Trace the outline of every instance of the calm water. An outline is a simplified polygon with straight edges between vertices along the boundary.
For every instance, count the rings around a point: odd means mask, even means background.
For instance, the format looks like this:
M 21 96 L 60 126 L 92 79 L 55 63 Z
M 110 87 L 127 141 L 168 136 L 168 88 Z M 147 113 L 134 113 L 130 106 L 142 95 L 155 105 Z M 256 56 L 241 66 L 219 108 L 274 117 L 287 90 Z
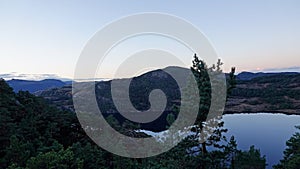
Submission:
M 224 125 L 228 130 L 227 135 L 229 139 L 231 135 L 234 135 L 236 140 L 238 144 L 238 148 L 244 150 L 248 150 L 251 145 L 255 145 L 256 148 L 260 149 L 262 155 L 266 155 L 268 166 L 267 168 L 272 168 L 272 165 L 277 164 L 279 160 L 283 157 L 283 152 L 285 148 L 285 142 L 297 131 L 294 126 L 300 125 L 300 116 L 295 115 L 273 114 L 261 113 L 256 114 L 241 114 L 225 115 L 223 116 L 225 124 Z

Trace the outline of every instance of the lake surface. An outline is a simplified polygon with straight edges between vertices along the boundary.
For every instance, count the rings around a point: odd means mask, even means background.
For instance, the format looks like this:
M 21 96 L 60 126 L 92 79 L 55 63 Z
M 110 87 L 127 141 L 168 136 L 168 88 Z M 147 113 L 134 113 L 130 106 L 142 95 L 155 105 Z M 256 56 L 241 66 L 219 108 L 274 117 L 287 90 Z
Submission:
M 250 146 L 254 145 L 256 149 L 260 149 L 261 155 L 265 155 L 268 164 L 267 169 L 272 169 L 273 165 L 278 163 L 283 157 L 283 152 L 286 147 L 286 141 L 298 130 L 294 127 L 300 124 L 300 115 L 287 115 L 283 114 L 261 113 L 254 114 L 233 114 L 223 115 L 224 127 L 228 129 L 228 132 L 225 134 L 229 140 L 231 136 L 234 136 L 236 141 L 237 141 L 238 149 L 245 150 L 249 150 Z M 154 137 L 159 136 L 164 136 L 163 132 L 154 132 L 147 130 L 138 130 Z
M 285 142 L 298 130 L 293 126 L 300 125 L 300 115 L 271 114 L 269 113 L 259 113 L 255 114 L 232 114 L 223 116 L 224 122 L 225 122 L 224 127 L 228 129 L 226 136 L 230 137 L 231 135 L 235 136 L 239 149 L 245 150 L 249 150 L 250 146 L 253 145 L 258 149 L 260 149 L 262 155 L 266 155 L 267 162 L 268 164 L 267 168 L 272 168 L 272 165 L 277 164 L 283 156 L 283 152 L 286 146 Z

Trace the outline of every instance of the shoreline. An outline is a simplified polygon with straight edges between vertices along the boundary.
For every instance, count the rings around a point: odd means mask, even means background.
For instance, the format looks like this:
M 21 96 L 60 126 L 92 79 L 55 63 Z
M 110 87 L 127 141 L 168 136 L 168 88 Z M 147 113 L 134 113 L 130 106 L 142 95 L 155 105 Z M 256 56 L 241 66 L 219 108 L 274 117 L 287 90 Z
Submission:
M 300 117 L 300 113 L 288 112 L 280 111 L 276 111 L 272 110 L 274 111 L 256 111 L 258 112 L 250 111 L 240 111 L 242 112 L 238 111 L 240 112 L 232 111 L 224 111 L 223 115 L 227 115 L 242 114 L 280 114 L 289 115 L 287 116 L 292 115 L 299 115 Z

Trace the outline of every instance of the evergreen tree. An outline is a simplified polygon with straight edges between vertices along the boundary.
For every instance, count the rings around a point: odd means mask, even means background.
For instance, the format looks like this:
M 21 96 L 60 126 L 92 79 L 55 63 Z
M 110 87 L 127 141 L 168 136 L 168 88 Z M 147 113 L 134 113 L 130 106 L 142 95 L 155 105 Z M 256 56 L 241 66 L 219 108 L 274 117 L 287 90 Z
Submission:
M 241 169 L 265 169 L 266 165 L 266 160 L 264 155 L 262 158 L 259 150 L 254 148 L 254 146 L 251 146 L 249 150 L 250 151 L 238 151 L 235 157 L 235 159 L 232 165 L 234 168 Z
M 199 134 L 203 129 L 211 106 L 212 92 L 211 80 L 217 79 L 220 74 L 222 74 L 222 70 L 221 67 L 223 64 L 219 58 L 215 66 L 215 63 L 209 68 L 204 61 L 199 59 L 195 53 L 193 63 L 191 70 L 197 82 L 200 98 L 199 108 L 198 115 L 196 122 L 197 127 L 196 130 Z M 218 144 L 221 140 L 226 141 L 226 138 L 222 134 L 228 130 L 223 128 L 224 122 L 222 122 L 221 117 L 216 117 L 217 125 L 217 129 L 215 129 L 211 136 L 207 138 L 207 140 L 202 143 L 201 151 L 204 156 L 208 153 L 207 146 L 213 146 L 217 148 L 222 148 L 223 146 Z M 227 85 L 228 85 L 227 90 L 228 94 L 235 86 L 235 68 L 232 68 Z M 213 77 L 215 79 L 209 79 Z M 209 74 L 212 75 L 213 76 L 209 76 Z
M 298 132 L 297 132 L 286 142 L 286 146 L 287 146 L 284 152 L 284 156 L 283 158 L 278 165 L 276 165 L 272 166 L 276 169 L 299 169 L 300 163 L 300 133 Z M 300 126 L 296 126 L 297 129 L 300 129 Z

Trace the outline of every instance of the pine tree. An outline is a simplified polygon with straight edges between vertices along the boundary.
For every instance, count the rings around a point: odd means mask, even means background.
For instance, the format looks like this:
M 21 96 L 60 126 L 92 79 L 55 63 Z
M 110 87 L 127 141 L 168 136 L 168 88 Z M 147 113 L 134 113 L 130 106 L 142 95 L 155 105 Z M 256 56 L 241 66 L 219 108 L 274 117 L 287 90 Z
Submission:
M 300 163 L 300 133 L 298 132 L 297 132 L 286 142 L 286 146 L 287 146 L 284 152 L 284 156 L 283 158 L 278 165 L 276 165 L 272 166 L 276 169 L 299 169 Z M 296 128 L 300 130 L 300 126 L 296 126 Z

